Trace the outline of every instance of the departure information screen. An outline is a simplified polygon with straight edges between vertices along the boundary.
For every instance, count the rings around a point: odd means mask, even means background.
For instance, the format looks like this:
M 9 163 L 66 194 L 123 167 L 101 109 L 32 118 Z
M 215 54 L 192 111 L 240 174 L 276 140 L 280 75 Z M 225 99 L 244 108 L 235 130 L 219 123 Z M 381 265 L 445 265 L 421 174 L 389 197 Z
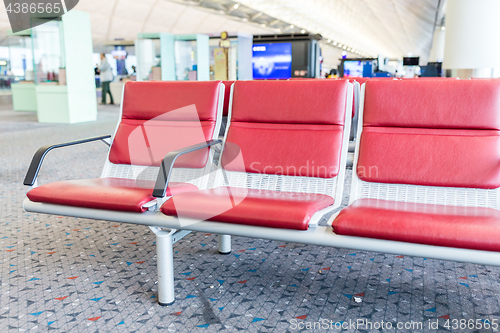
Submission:
M 264 44 L 253 44 L 253 79 L 287 79 L 291 78 L 292 48 L 291 43 L 268 43 Z

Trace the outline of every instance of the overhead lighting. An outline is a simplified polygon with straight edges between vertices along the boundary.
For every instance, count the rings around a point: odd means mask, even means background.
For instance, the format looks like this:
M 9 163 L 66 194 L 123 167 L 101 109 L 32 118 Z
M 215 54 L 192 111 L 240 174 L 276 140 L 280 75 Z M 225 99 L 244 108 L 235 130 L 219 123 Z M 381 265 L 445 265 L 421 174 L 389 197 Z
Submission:
M 337 42 L 335 41 L 334 40 L 333 45 L 337 45 Z
M 341 47 L 342 47 L 342 44 L 339 43 L 338 46 Z
M 238 8 L 240 5 L 239 4 L 235 4 L 233 7 L 234 9 L 238 9 Z
M 327 39 L 329 40 L 326 42 L 331 43 L 331 39 Z
M 306 31 L 303 29 L 301 31 L 302 34 L 305 34 Z
M 290 29 L 294 29 L 294 25 L 292 25 L 294 24 L 290 25 Z
M 349 48 L 347 48 L 347 51 L 351 51 L 351 49 Z
M 344 44 L 343 49 L 345 50 L 347 48 Z
M 447 29 L 443 26 L 442 25 L 441 30 L 445 31 L 443 30 L 445 30 Z

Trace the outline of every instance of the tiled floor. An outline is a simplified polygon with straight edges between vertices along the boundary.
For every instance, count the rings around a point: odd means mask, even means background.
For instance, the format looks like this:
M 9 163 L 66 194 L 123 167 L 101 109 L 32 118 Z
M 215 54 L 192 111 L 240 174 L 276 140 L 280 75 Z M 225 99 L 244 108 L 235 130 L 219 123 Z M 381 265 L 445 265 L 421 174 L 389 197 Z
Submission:
M 500 268 L 399 256 L 233 237 L 233 254 L 226 256 L 217 255 L 216 234 L 192 233 L 174 245 L 175 256 L 176 302 L 171 307 L 162 307 L 156 304 L 156 270 L 154 236 L 147 227 L 65 217 L 26 213 L 21 209 L 27 188 L 21 184 L 33 153 L 41 145 L 112 133 L 118 116 L 118 107 L 100 107 L 98 122 L 73 125 L 38 125 L 35 114 L 11 111 L 9 98 L 1 95 L 0 100 L 0 281 L 0 332 L 14 331 L 107 332 L 217 332 L 221 331 L 282 332 L 298 330 L 298 324 L 311 325 L 321 320 L 323 325 L 307 331 L 324 331 L 327 323 L 331 331 L 362 332 L 383 331 L 430 332 L 429 324 L 438 321 L 440 331 L 450 331 L 444 327 L 447 319 L 475 319 L 484 324 L 500 318 L 499 296 Z M 57 150 L 48 155 L 40 173 L 40 183 L 63 179 L 98 177 L 106 155 L 107 146 L 98 142 Z M 376 327 L 383 320 L 386 328 L 389 321 L 395 329 L 397 323 L 414 325 L 412 329 L 390 330 L 358 328 L 348 324 L 359 319 L 368 319 Z M 459 329 L 453 332 L 491 332 L 495 330 Z M 343 322 L 347 330 L 338 329 Z

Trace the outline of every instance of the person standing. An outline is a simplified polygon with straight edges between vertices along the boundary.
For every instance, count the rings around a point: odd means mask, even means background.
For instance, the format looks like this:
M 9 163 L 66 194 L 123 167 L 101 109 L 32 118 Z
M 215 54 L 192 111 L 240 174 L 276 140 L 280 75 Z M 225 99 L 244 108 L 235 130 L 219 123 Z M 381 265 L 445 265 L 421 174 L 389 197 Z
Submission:
M 101 53 L 101 63 L 99 68 L 100 72 L 100 79 L 102 87 L 102 104 L 106 104 L 106 96 L 109 92 L 110 100 L 110 104 L 114 104 L 113 96 L 112 95 L 110 89 L 110 83 L 113 79 L 113 76 L 112 69 L 109 64 L 106 58 L 104 53 Z

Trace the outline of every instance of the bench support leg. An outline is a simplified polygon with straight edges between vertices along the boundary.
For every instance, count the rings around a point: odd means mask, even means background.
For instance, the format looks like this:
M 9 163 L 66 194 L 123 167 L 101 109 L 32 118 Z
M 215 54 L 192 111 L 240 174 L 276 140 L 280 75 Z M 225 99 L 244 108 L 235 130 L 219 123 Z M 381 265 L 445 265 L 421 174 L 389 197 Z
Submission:
M 175 302 L 174 287 L 173 257 L 173 238 L 172 236 L 177 230 L 171 230 L 169 231 L 154 227 L 150 228 L 156 235 L 157 264 L 158 284 L 158 303 L 163 306 L 171 305 Z
M 219 246 L 219 250 L 218 250 L 220 254 L 226 255 L 231 253 L 231 235 L 225 235 L 219 234 L 218 237 Z

